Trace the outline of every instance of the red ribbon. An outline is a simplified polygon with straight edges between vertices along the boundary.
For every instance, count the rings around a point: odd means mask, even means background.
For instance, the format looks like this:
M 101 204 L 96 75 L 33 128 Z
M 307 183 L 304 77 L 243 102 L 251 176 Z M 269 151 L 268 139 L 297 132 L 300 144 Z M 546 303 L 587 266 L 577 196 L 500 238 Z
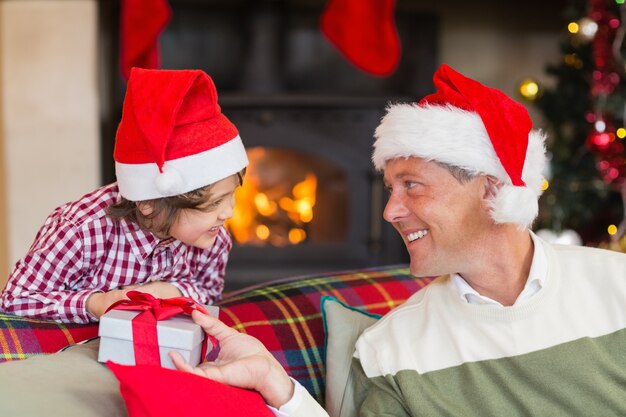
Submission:
M 113 310 L 125 310 L 142 311 L 132 321 L 132 330 L 134 353 L 136 365 L 161 365 L 160 358 L 157 328 L 157 321 L 164 320 L 182 313 L 191 315 L 194 310 L 199 311 L 204 314 L 208 314 L 207 310 L 200 304 L 187 297 L 176 297 L 164 299 L 157 298 L 147 293 L 133 290 L 127 293 L 128 300 L 120 300 L 112 304 L 106 311 Z M 207 337 L 203 337 L 201 353 L 201 362 L 205 359 L 207 351 Z M 212 339 L 213 346 L 215 349 L 215 344 Z

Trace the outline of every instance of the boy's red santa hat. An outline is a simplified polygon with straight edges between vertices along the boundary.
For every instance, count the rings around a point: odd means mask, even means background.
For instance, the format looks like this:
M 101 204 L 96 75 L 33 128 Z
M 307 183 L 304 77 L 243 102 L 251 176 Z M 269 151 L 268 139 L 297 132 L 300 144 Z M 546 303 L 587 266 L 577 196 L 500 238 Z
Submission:
M 120 124 L 117 131 L 114 155 L 118 185 L 121 196 L 131 201 L 142 201 L 178 195 L 212 184 L 240 171 L 247 166 L 248 161 L 245 150 L 236 128 L 221 112 L 214 83 L 207 74 L 199 70 L 150 70 L 133 68 L 130 75 Z
M 525 228 L 530 226 L 538 213 L 538 198 L 542 192 L 543 174 L 546 161 L 543 132 L 532 130 L 532 123 L 526 109 L 500 91 L 483 85 L 466 77 L 444 64 L 434 74 L 434 83 L 438 91 L 423 98 L 419 103 L 390 105 L 375 134 L 373 161 L 377 169 L 382 170 L 388 160 L 400 157 L 419 157 L 461 168 L 473 174 L 487 174 L 495 177 L 503 183 L 492 203 L 492 217 L 496 223 L 514 223 Z

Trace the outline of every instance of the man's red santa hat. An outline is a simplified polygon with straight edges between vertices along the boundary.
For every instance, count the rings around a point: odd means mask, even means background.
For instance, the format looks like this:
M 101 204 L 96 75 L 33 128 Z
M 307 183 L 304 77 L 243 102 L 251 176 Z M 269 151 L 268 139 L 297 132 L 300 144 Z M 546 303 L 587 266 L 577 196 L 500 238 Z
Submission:
M 199 70 L 150 70 L 133 68 L 130 75 L 120 124 L 118 128 L 114 153 L 117 180 L 120 194 L 129 201 L 141 201 L 178 195 L 212 184 L 240 171 L 247 166 L 248 161 L 245 150 L 236 128 L 222 113 L 217 101 L 217 93 L 213 82 L 207 74 Z
M 546 136 L 540 131 L 532 129 L 532 122 L 526 109 L 500 91 L 483 85 L 461 74 L 444 64 L 434 74 L 434 83 L 438 90 L 434 93 L 425 97 L 418 104 L 399 104 L 390 106 L 375 133 L 373 161 L 377 169 L 382 170 L 388 160 L 400 157 L 419 157 L 461 168 L 473 174 L 484 174 L 494 176 L 503 183 L 492 203 L 492 217 L 496 223 L 514 223 L 525 228 L 530 226 L 538 213 L 538 198 L 542 191 L 543 173 L 546 162 L 544 142 Z

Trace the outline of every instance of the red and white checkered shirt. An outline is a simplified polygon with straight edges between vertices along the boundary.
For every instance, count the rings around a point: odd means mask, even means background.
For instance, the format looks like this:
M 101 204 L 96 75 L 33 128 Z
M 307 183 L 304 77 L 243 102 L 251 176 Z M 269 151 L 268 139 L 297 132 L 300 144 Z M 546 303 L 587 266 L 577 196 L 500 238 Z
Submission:
M 124 286 L 145 283 L 160 280 L 176 286 L 183 294 L 203 304 L 211 304 L 220 299 L 224 283 L 224 274 L 232 243 L 230 236 L 225 229 L 221 229 L 213 246 L 205 250 L 189 246 L 175 239 L 161 240 L 132 221 L 113 219 L 106 214 L 106 208 L 120 200 L 116 183 L 100 188 L 84 196 L 80 200 L 66 204 L 54 210 L 37 234 L 34 242 L 25 257 L 17 262 L 0 297 L 0 307 L 3 311 L 19 315 L 49 319 L 64 322 L 87 323 L 96 319 L 86 311 L 86 300 L 92 293 L 100 291 L 104 292 Z

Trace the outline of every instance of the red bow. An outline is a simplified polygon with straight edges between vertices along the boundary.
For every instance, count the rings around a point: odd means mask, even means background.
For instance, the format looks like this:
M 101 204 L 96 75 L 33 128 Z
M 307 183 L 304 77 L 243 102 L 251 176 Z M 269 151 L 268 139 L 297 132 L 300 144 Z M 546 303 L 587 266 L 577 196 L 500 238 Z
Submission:
M 147 293 L 133 290 L 127 293 L 128 300 L 120 300 L 112 304 L 106 311 L 114 309 L 119 310 L 143 311 L 132 320 L 132 329 L 134 353 L 136 365 L 161 365 L 158 345 L 157 321 L 164 320 L 182 313 L 191 315 L 194 310 L 199 311 L 204 314 L 208 314 L 207 310 L 200 304 L 187 297 L 176 297 L 164 299 L 157 298 Z M 205 359 L 207 351 L 207 337 L 203 338 L 201 353 L 201 362 Z M 213 344 L 215 349 L 215 344 L 212 339 Z

